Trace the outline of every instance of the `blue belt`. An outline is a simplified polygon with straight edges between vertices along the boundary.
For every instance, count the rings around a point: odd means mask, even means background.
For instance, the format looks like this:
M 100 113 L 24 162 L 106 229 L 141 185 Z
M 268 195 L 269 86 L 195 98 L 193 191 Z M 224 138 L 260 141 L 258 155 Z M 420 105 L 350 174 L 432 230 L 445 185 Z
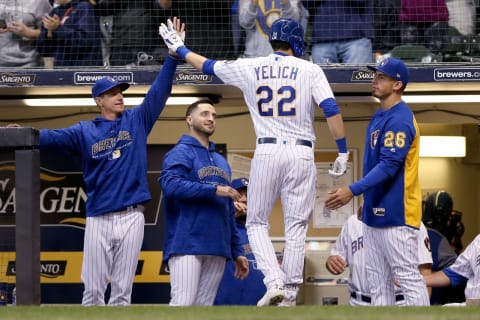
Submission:
M 271 137 L 264 137 L 258 139 L 258 144 L 276 144 L 277 142 L 277 138 Z M 295 141 L 295 145 L 301 145 L 306 146 L 312 148 L 313 144 L 311 141 L 307 140 L 299 139 L 297 139 L 293 141 Z M 287 144 L 288 141 L 283 139 L 282 144 Z

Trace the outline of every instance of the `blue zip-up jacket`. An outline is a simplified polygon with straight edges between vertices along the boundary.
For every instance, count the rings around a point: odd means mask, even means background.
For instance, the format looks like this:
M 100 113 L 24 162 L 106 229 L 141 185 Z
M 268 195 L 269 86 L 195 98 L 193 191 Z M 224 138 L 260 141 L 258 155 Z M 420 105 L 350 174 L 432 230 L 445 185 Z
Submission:
M 314 19 L 312 29 L 311 44 L 326 42 L 357 39 L 364 38 L 368 38 L 372 39 L 374 35 L 373 22 L 373 0 L 303 0 L 302 3 L 308 9 L 314 9 L 313 15 Z
M 228 197 L 220 197 L 216 195 L 216 185 L 230 185 L 231 169 L 226 159 L 215 151 L 214 143 L 210 142 L 208 149 L 201 145 L 199 141 L 190 135 L 183 135 L 174 148 L 165 155 L 162 170 L 159 180 L 162 190 L 166 221 L 166 237 L 163 250 L 163 259 L 166 263 L 173 254 L 192 255 L 207 255 L 222 256 L 235 259 L 242 254 L 242 246 L 235 225 L 233 201 Z
M 147 178 L 147 137 L 164 107 L 167 99 L 170 94 L 177 61 L 168 56 L 160 72 L 140 105 L 132 109 L 126 109 L 121 116 L 114 120 L 107 120 L 101 117 L 88 121 L 82 121 L 68 128 L 52 130 L 45 129 L 40 131 L 40 150 L 62 151 L 67 154 L 81 155 L 84 181 L 87 194 L 86 211 L 86 216 L 95 216 L 111 212 L 120 211 L 131 205 L 145 203 L 151 199 Z
M 101 35 L 99 21 L 94 12 L 93 8 L 88 1 L 82 0 L 73 0 L 70 3 L 56 7 L 48 14 L 51 16 L 57 15 L 61 21 L 60 25 L 52 34 L 52 38 L 47 37 L 47 31 L 42 23 L 41 31 L 37 43 L 37 50 L 41 55 L 55 58 L 55 66 L 73 66 L 77 67 L 84 66 L 101 66 L 103 62 L 101 47 Z

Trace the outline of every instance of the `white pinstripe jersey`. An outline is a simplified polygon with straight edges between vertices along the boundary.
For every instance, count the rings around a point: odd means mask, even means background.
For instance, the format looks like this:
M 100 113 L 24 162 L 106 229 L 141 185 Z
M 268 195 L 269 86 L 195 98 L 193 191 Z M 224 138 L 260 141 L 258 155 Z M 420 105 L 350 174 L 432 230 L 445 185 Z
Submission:
M 447 268 L 457 273 L 468 279 L 467 284 L 465 290 L 465 296 L 467 299 L 474 298 L 480 298 L 480 235 L 477 235 L 475 238 L 457 258 L 454 264 Z
M 234 61 L 217 61 L 214 66 L 214 72 L 224 83 L 238 87 L 244 94 L 245 101 L 249 109 L 257 137 L 297 138 L 315 141 L 315 136 L 313 126 L 315 107 L 328 98 L 334 98 L 331 88 L 322 69 L 318 66 L 308 61 L 291 56 L 286 56 L 278 54 L 272 54 L 266 57 L 243 59 L 238 59 Z
M 366 283 L 367 275 L 365 266 L 366 264 L 364 251 L 363 232 L 363 223 L 353 214 L 345 223 L 337 240 L 331 251 L 330 255 L 339 255 L 346 261 L 349 266 L 350 271 L 349 286 L 350 291 L 360 292 L 365 294 L 369 294 L 368 284 Z M 418 235 L 418 264 L 432 264 L 432 257 L 430 249 L 428 234 L 426 229 L 423 223 L 421 223 Z

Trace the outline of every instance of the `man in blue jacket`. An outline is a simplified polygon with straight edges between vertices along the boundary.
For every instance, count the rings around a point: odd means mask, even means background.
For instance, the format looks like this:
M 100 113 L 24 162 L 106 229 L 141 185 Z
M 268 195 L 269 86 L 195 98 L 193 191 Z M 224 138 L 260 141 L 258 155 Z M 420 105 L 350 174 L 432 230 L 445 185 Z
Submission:
M 214 300 L 222 277 L 227 259 L 235 259 L 235 276 L 240 279 L 246 278 L 249 270 L 247 258 L 243 256 L 242 244 L 235 227 L 234 214 L 235 208 L 232 200 L 237 201 L 241 198 L 240 193 L 230 186 L 231 169 L 226 159 L 215 151 L 215 144 L 209 140 L 215 130 L 216 112 L 212 102 L 207 98 L 194 103 L 187 108 L 186 117 L 189 133 L 182 136 L 173 149 L 165 155 L 161 174 L 159 179 L 162 189 L 166 220 L 166 237 L 163 250 L 163 260 L 169 265 L 171 286 L 170 306 L 213 305 Z
M 170 94 L 177 61 L 169 56 L 141 104 L 131 109 L 125 109 L 123 91 L 129 87 L 129 83 L 121 83 L 110 77 L 100 78 L 92 88 L 92 94 L 101 114 L 93 120 L 80 122 L 68 128 L 51 130 L 45 129 L 40 131 L 40 150 L 55 150 L 81 157 L 85 186 L 88 198 L 86 204 L 86 220 L 82 274 L 84 288 L 82 304 L 88 306 L 105 304 L 104 293 L 110 281 L 111 287 L 109 305 L 129 305 L 131 300 L 132 287 L 144 234 L 144 224 L 143 205 L 151 199 L 146 177 L 147 167 L 147 137 L 157 120 Z

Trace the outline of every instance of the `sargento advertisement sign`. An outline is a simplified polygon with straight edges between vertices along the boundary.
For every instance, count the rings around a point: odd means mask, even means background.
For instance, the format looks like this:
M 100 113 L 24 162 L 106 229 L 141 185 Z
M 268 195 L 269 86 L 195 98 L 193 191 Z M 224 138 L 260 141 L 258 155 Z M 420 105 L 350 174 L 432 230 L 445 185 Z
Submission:
M 8 72 L 4 73 L 0 73 L 0 85 L 31 85 L 35 83 L 36 76 L 35 74 L 13 73 Z
M 85 207 L 87 196 L 84 184 L 80 157 L 70 157 L 41 150 L 40 155 L 40 265 L 40 280 L 42 288 L 42 303 L 81 303 L 83 288 L 81 277 L 81 270 L 83 255 L 83 243 L 85 223 Z M 170 286 L 168 268 L 162 264 L 164 238 L 165 234 L 161 201 L 162 193 L 158 180 L 164 156 L 174 145 L 147 145 L 147 179 L 152 200 L 146 203 L 144 211 L 145 219 L 144 240 L 138 261 L 132 298 L 132 303 L 168 303 Z M 12 287 L 16 280 L 15 224 L 16 203 L 22 200 L 23 195 L 19 193 L 15 186 L 15 164 L 13 152 L 0 151 L 0 282 L 8 282 Z M 226 145 L 217 144 L 218 151 L 226 156 Z
M 73 172 L 59 172 L 40 167 L 40 180 L 41 184 L 40 189 L 40 220 L 42 226 L 48 226 L 67 225 L 84 228 L 85 224 L 85 204 L 87 199 L 87 195 L 85 190 L 81 171 Z M 15 183 L 15 165 L 13 161 L 8 161 L 4 162 L 0 162 L 0 226 L 15 226 L 16 198 L 20 196 L 16 194 Z M 155 224 L 157 220 L 161 203 L 161 196 L 159 188 L 152 186 L 151 191 L 152 199 L 146 207 L 144 214 L 146 224 Z M 147 172 L 148 177 L 148 181 L 155 181 L 159 175 L 159 171 Z

